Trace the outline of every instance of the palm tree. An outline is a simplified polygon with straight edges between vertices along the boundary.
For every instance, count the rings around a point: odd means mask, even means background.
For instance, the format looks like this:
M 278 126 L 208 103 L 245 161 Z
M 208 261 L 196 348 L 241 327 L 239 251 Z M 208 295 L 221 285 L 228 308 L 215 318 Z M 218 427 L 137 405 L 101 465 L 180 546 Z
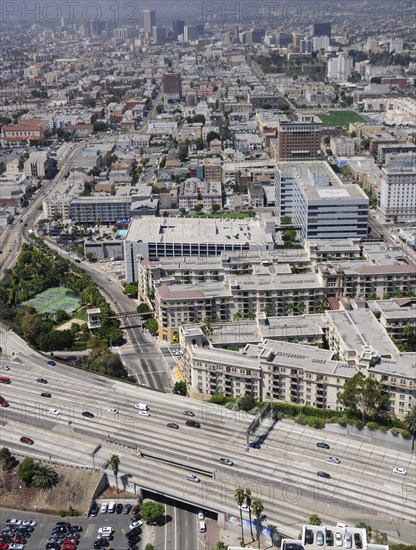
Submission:
M 256 499 L 252 502 L 252 506 L 254 514 L 256 518 L 256 526 L 257 536 L 258 548 L 260 548 L 260 519 L 262 515 L 264 508 L 262 501 L 258 499 Z
M 35 487 L 44 491 L 48 490 L 55 486 L 58 482 L 59 476 L 55 470 L 48 466 L 39 466 L 36 471 L 32 478 L 31 484 Z
M 320 518 L 317 514 L 312 514 L 309 518 L 308 523 L 309 525 L 313 525 L 318 526 L 322 525 L 322 522 Z
M 245 545 L 244 540 L 244 530 L 242 516 L 242 511 L 241 506 L 243 503 L 245 499 L 245 491 L 243 488 L 239 487 L 237 488 L 236 488 L 234 496 L 235 500 L 239 507 L 240 518 L 241 530 L 241 542 L 243 547 Z
M 294 308 L 294 304 L 291 302 L 290 302 L 286 304 L 285 310 L 285 314 L 287 315 L 291 315 L 293 312 Z
M 411 433 L 412 437 L 412 452 L 414 451 L 416 434 L 416 405 L 413 405 L 408 414 L 406 415 L 405 420 L 405 425 L 407 430 Z
M 251 498 L 252 497 L 250 489 L 246 489 L 245 493 L 246 501 L 247 504 L 249 508 L 248 510 L 249 512 L 250 530 L 253 541 L 254 539 L 253 531 L 252 526 L 252 521 Z
M 112 469 L 116 481 L 117 491 L 118 493 L 118 479 L 117 477 L 119 469 L 120 459 L 118 455 L 114 454 L 110 456 L 109 460 L 109 464 Z

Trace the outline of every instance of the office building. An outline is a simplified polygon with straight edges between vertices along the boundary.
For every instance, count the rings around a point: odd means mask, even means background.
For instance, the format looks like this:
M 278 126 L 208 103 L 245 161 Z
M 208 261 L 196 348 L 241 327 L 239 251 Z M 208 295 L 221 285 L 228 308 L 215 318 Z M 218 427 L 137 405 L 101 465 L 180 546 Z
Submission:
M 393 52 L 397 54 L 402 52 L 403 50 L 403 39 L 399 38 L 392 38 L 390 41 L 389 52 L 391 53 Z
M 183 20 L 177 19 L 172 22 L 172 31 L 175 38 L 177 38 L 184 33 L 185 21 Z
M 385 222 L 408 222 L 415 219 L 416 203 L 416 154 L 404 155 L 406 154 L 398 154 L 392 158 L 388 164 L 382 168 L 382 178 L 380 190 L 380 211 Z
M 322 122 L 318 117 L 311 115 L 300 115 L 295 119 L 291 120 L 285 116 L 280 115 L 276 119 L 276 127 L 277 135 L 273 145 L 274 157 L 276 161 L 289 160 L 316 159 L 321 157 Z
M 328 60 L 327 73 L 327 77 L 334 80 L 347 81 L 352 72 L 353 68 L 353 59 L 347 54 L 342 52 L 338 54 L 337 58 L 332 58 Z
M 315 23 L 313 26 L 313 35 L 314 37 L 325 36 L 331 37 L 331 23 L 321 22 L 319 23 Z
M 182 98 L 182 76 L 178 73 L 164 73 L 162 78 L 163 92 L 165 101 L 180 101 Z
M 184 42 L 189 42 L 197 40 L 198 37 L 197 28 L 195 25 L 186 25 L 184 28 Z
M 290 216 L 294 225 L 298 228 L 297 232 L 299 240 L 303 243 L 308 239 L 363 238 L 367 236 L 368 224 L 368 198 L 358 186 L 353 184 L 343 184 L 335 173 L 325 161 L 305 161 L 296 163 L 290 162 L 276 164 L 275 170 L 276 200 L 277 216 L 280 221 L 283 216 Z
M 151 36 L 153 32 L 153 27 L 157 26 L 156 25 L 156 11 L 152 10 L 145 10 L 143 11 L 144 23 L 144 32 L 147 37 Z
M 312 40 L 312 47 L 313 51 L 318 51 L 323 50 L 327 51 L 329 49 L 330 41 L 330 40 L 328 36 L 321 36 L 317 37 L 313 37 Z
M 157 44 L 158 45 L 164 45 L 166 42 L 166 35 L 167 37 L 166 28 L 164 27 L 154 26 L 152 30 L 152 37 L 153 43 Z

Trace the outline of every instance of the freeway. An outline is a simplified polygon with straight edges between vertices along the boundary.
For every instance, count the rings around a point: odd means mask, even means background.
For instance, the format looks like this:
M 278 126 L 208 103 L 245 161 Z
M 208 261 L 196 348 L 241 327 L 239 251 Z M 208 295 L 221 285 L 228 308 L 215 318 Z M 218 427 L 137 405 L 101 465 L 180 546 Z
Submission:
M 362 519 L 376 518 L 386 522 L 393 518 L 404 538 L 410 529 L 416 504 L 415 485 L 415 457 L 408 453 L 390 450 L 351 440 L 341 435 L 320 432 L 284 421 L 270 427 L 269 435 L 259 450 L 247 447 L 245 433 L 252 417 L 213 405 L 170 394 L 165 394 L 103 378 L 62 365 L 48 366 L 42 358 L 28 352 L 16 354 L 21 364 L 9 361 L 11 384 L 0 388 L 1 394 L 11 405 L 2 411 L 2 444 L 19 453 L 28 452 L 34 456 L 87 467 L 99 467 L 110 454 L 117 453 L 121 458 L 119 479 L 124 479 L 128 488 L 139 487 L 173 497 L 206 509 L 237 514 L 233 491 L 237 486 L 250 487 L 254 496 L 263 499 L 268 522 L 293 535 L 310 513 L 317 512 L 326 521 L 358 522 Z M 201 430 L 186 425 L 187 416 L 182 413 L 189 408 L 195 413 L 195 420 L 201 422 Z M 149 403 L 150 416 L 140 416 L 134 406 L 138 402 Z M 185 479 L 189 472 L 196 472 L 201 483 L 192 483 Z M 393 470 L 397 465 L 407 469 L 407 476 L 394 475 Z M 322 480 L 315 475 L 319 469 L 331 474 L 331 479 Z M 19 442 L 23 434 L 36 442 L 30 447 Z M 332 447 L 329 451 L 316 447 L 316 442 L 324 440 Z M 330 464 L 326 460 L 329 455 L 339 457 L 341 464 Z M 221 457 L 229 458 L 235 464 L 230 467 L 218 462 Z M 86 409 L 96 416 L 88 420 L 81 415 Z M 177 422 L 179 430 L 167 428 L 167 422 Z M 48 412 L 49 408 L 57 409 L 61 414 L 52 417 Z M 49 391 L 53 396 L 48 399 L 40 396 L 41 391 Z M 43 385 L 35 381 L 40 376 L 49 382 Z M 118 408 L 118 413 L 108 412 L 111 407 Z

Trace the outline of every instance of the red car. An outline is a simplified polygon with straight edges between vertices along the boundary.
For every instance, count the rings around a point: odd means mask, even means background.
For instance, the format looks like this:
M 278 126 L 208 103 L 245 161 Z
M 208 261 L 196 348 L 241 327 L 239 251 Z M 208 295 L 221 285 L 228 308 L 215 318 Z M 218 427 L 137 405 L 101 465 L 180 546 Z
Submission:
M 67 543 L 66 544 L 62 544 L 61 549 L 62 550 L 76 550 L 76 548 L 77 548 L 75 544 L 71 544 Z
M 4 397 L 0 396 L 0 406 L 4 407 L 8 407 L 9 405 L 9 403 L 7 401 Z
M 20 442 L 30 445 L 33 445 L 34 443 L 34 441 L 30 438 L 26 436 L 22 436 L 20 439 Z
M 62 543 L 64 545 L 77 545 L 79 541 L 76 538 L 68 537 L 64 539 Z
M 8 544 L 5 542 L 0 542 L 0 550 L 7 550 L 9 548 L 9 544 Z
M 10 378 L 9 378 L 5 376 L 0 376 L 0 383 L 10 384 L 11 382 Z

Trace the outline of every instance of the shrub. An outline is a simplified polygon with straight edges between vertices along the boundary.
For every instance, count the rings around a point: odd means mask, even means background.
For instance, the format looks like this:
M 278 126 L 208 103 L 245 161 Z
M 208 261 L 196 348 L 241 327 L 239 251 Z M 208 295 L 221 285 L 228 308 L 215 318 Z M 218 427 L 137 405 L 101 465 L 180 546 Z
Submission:
M 309 417 L 307 417 L 307 425 L 313 428 L 318 429 L 322 429 L 324 428 L 326 423 L 325 420 L 325 419 L 317 417 L 311 416 Z
M 373 422 L 368 422 L 367 424 L 367 428 L 372 431 L 379 429 L 379 425 L 377 423 Z
M 402 437 L 407 440 L 410 439 L 411 439 L 412 436 L 410 432 L 406 430 L 402 430 L 401 433 Z
M 391 428 L 390 433 L 394 436 L 396 437 L 401 433 L 399 429 L 397 428 Z
M 66 517 L 67 513 L 66 510 L 59 510 L 58 513 L 59 516 L 62 517 Z
M 345 415 L 341 417 L 340 417 L 338 421 L 339 425 L 345 427 L 347 426 L 349 422 L 349 418 Z
M 307 415 L 302 414 L 298 414 L 295 419 L 295 421 L 296 423 L 304 426 L 308 424 L 308 417 L 305 416 Z

